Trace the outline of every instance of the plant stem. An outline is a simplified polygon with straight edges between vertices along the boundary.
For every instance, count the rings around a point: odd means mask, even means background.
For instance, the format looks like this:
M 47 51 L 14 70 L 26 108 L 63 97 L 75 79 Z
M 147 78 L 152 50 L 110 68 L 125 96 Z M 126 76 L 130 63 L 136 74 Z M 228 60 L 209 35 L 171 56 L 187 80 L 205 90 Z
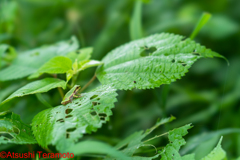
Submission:
M 96 78 L 96 77 L 95 73 L 94 75 L 90 80 L 79 92 L 80 93 L 86 89 Z
M 158 135 L 147 140 L 142 143 L 144 143 L 150 141 L 154 139 L 162 136 L 168 134 L 168 132 L 164 133 L 160 135 Z
M 61 87 L 58 87 L 58 90 L 62 99 L 64 98 L 64 94 L 63 91 Z

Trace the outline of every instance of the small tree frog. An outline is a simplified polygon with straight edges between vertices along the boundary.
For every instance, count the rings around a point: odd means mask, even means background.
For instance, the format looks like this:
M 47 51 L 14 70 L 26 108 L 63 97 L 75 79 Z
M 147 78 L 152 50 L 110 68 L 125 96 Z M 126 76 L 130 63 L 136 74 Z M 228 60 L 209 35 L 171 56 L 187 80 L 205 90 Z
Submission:
M 73 88 L 66 93 L 61 103 L 61 104 L 65 105 L 71 102 L 72 102 L 73 98 L 78 98 L 82 96 L 78 95 L 77 95 L 79 90 L 81 89 L 80 85 L 75 85 Z

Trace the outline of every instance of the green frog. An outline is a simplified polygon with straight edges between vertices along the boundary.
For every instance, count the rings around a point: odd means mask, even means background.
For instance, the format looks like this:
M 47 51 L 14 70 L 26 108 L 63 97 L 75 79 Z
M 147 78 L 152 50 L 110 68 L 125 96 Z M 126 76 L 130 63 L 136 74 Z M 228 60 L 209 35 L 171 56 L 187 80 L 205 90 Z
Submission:
M 79 85 L 75 85 L 73 88 L 66 93 L 61 103 L 61 104 L 65 105 L 71 102 L 72 102 L 73 98 L 79 98 L 82 96 L 78 94 L 78 92 L 81 88 L 81 86 Z

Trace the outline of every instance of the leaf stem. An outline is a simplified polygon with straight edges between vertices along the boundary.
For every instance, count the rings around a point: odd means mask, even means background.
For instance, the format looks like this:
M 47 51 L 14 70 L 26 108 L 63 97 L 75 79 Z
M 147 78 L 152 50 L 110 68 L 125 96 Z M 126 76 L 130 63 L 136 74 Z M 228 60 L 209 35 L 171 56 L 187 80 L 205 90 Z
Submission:
M 145 143 L 154 139 L 160 137 L 169 133 L 170 132 L 167 132 L 160 135 L 157 135 L 143 142 L 144 143 Z
M 64 94 L 63 91 L 61 87 L 58 87 L 58 90 L 62 99 L 64 98 Z
M 80 93 L 86 89 L 96 78 L 96 74 L 94 74 L 94 75 L 90 80 L 79 92 Z

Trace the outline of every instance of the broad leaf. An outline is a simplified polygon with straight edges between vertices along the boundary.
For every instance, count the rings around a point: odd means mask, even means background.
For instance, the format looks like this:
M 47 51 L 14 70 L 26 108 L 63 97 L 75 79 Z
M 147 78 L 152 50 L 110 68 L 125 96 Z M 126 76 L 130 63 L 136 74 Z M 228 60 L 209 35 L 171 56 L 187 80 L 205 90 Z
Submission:
M 185 140 L 182 137 L 186 135 L 188 132 L 187 130 L 193 127 L 189 124 L 184 126 L 173 130 L 169 132 L 168 137 L 170 143 L 165 146 L 161 153 L 161 160 L 167 160 L 171 159 L 182 160 L 183 156 L 182 158 L 180 154 L 179 155 L 179 151 L 180 147 L 186 144 Z M 186 155 L 192 157 L 194 155 Z M 185 156 L 184 160 L 186 158 Z
M 120 158 L 126 160 L 131 160 L 130 158 L 125 155 L 121 152 L 119 151 L 107 144 L 102 142 L 92 141 L 82 141 L 84 142 L 77 143 L 77 144 L 73 146 L 68 149 L 69 152 L 74 153 L 75 156 L 79 155 L 88 154 L 102 154 L 109 155 L 116 158 Z
M 0 144 L 14 143 L 17 144 L 32 144 L 37 143 L 32 134 L 31 127 L 32 126 L 23 123 L 20 118 L 20 116 L 14 113 L 10 112 L 1 112 L 0 115 Z
M 45 46 L 28 51 L 20 53 L 19 53 L 18 57 L 14 60 L 10 66 L 0 71 L 0 81 L 4 81 L 16 79 L 25 77 L 33 73 L 37 72 L 37 71 L 41 66 L 52 58 L 56 56 L 63 56 L 72 51 L 76 50 L 78 47 L 78 43 L 76 38 L 72 36 L 71 40 L 67 41 L 63 41 L 50 46 Z
M 205 157 L 201 159 L 203 160 L 223 160 L 226 156 L 226 152 L 222 149 L 221 145 L 222 139 L 222 137 L 221 137 L 218 144 L 213 150 L 214 151 L 212 151 Z
M 59 151 L 64 151 L 68 148 L 72 146 L 76 142 L 85 134 L 89 134 L 96 131 L 99 128 L 101 128 L 102 124 L 109 120 L 109 116 L 112 115 L 111 109 L 114 107 L 114 102 L 118 101 L 116 98 L 117 94 L 115 89 L 107 85 L 101 86 L 87 93 L 82 93 L 80 98 L 75 99 L 71 102 L 65 105 L 61 105 L 50 109 L 45 110 L 41 112 L 35 116 L 32 122 L 32 129 L 38 143 L 42 146 L 46 148 L 49 144 L 55 145 Z
M 93 53 L 93 48 L 91 47 L 85 47 L 87 48 L 83 48 L 73 52 L 68 53 L 67 56 L 68 57 L 74 62 L 76 59 L 78 62 L 88 60 L 91 58 L 92 51 Z
M 41 74 L 45 73 L 54 74 L 58 74 L 65 73 L 72 69 L 72 63 L 71 59 L 68 58 L 63 56 L 57 56 L 51 59 L 42 66 L 36 73 L 32 74 L 29 78 L 36 78 L 40 76 Z
M 134 41 L 119 47 L 108 53 L 106 57 L 101 61 L 105 64 L 98 68 L 97 72 L 97 76 L 102 84 L 112 84 L 118 89 L 130 89 L 134 88 L 143 89 L 147 89 L 151 88 L 158 87 L 162 84 L 168 84 L 175 81 L 185 75 L 188 71 L 192 64 L 198 59 L 204 57 L 219 57 L 224 58 L 224 57 L 215 52 L 200 45 L 189 39 L 184 40 L 184 36 L 175 35 L 173 34 L 164 33 L 152 35 L 146 38 Z
M 60 87 L 65 88 L 66 86 L 66 82 L 62 80 L 54 78 L 47 78 L 40 80 L 29 83 L 16 91 L 12 94 L 5 100 L 1 103 L 4 103 L 16 97 L 20 97 L 31 94 L 41 93 L 46 92 L 54 88 Z
M 120 151 L 122 152 L 126 155 L 131 157 L 131 160 L 142 160 L 140 159 L 147 160 L 151 160 L 159 156 L 161 154 L 157 154 L 151 157 L 145 157 L 133 156 L 133 155 L 140 147 L 151 146 L 153 146 L 148 144 L 147 144 L 145 140 L 145 142 L 141 141 L 155 129 L 161 125 L 165 124 L 166 123 L 170 122 L 176 118 L 174 117 L 169 117 L 171 118 L 166 118 L 159 121 L 151 128 L 145 131 L 146 132 L 142 131 L 136 132 L 131 135 L 122 141 L 118 143 L 115 147 L 116 149 L 120 149 L 126 146 L 128 146 L 122 150 Z M 116 158 L 110 157 L 109 157 L 105 159 L 107 160 L 111 160 Z M 153 139 L 157 137 L 158 136 L 151 138 Z M 119 159 L 117 158 L 117 160 L 121 160 Z

